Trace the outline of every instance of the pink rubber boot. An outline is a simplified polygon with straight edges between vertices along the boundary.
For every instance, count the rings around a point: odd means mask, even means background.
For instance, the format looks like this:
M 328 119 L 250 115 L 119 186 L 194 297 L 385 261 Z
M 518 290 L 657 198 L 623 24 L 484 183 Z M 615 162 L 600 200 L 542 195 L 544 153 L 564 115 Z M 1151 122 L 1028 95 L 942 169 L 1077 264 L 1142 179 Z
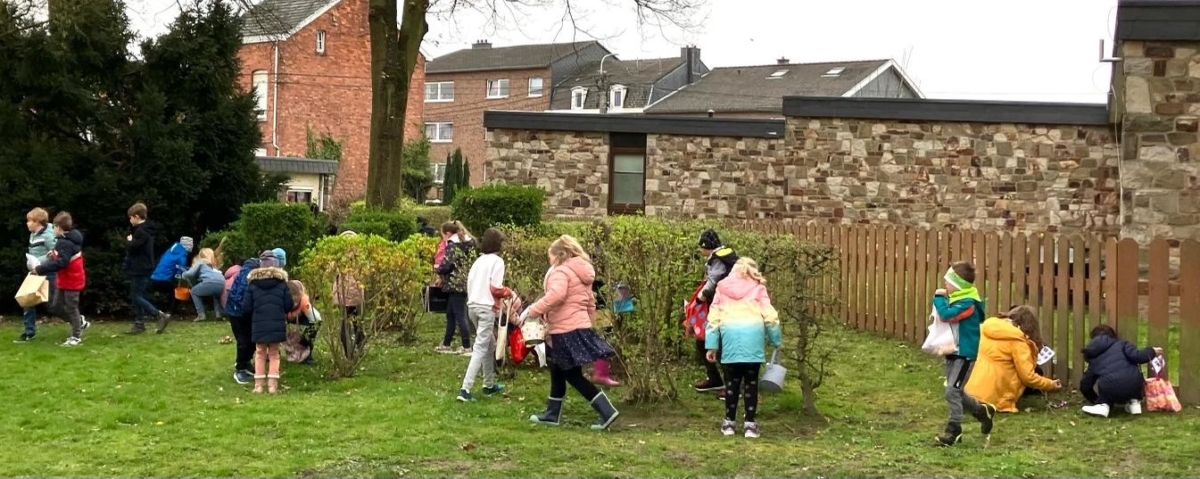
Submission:
M 597 384 L 610 387 L 620 386 L 620 383 L 614 380 L 610 376 L 610 361 L 606 359 L 598 359 L 593 364 L 593 374 L 592 381 Z

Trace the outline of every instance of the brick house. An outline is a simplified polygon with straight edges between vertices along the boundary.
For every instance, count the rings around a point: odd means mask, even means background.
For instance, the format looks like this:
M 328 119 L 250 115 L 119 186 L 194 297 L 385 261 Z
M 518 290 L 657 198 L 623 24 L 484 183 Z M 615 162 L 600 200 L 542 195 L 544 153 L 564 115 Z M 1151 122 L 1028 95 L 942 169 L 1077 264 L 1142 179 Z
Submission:
M 786 96 L 852 97 L 879 98 L 923 98 L 922 93 L 899 65 L 890 60 L 852 61 L 794 64 L 784 57 L 772 65 L 767 65 L 715 68 L 694 83 L 671 93 L 645 110 L 646 115 L 706 116 L 711 109 L 715 116 L 754 118 L 782 118 L 782 98 Z
M 643 112 L 645 108 L 661 100 L 682 87 L 693 83 L 710 71 L 700 58 L 700 49 L 693 47 L 683 47 L 678 57 L 672 58 L 619 60 L 614 57 L 584 65 L 573 75 L 565 81 L 555 84 L 550 111 L 583 113 L 635 114 Z
M 472 183 L 478 185 L 488 180 L 484 167 L 484 139 L 483 114 L 485 110 L 544 111 L 549 109 L 555 95 L 553 86 L 567 79 L 584 65 L 599 61 L 611 52 L 598 42 L 593 41 L 559 44 L 525 45 L 495 48 L 485 40 L 466 48 L 428 61 L 425 71 L 424 122 L 425 133 L 432 143 L 431 160 L 440 163 L 458 147 L 470 164 Z
M 249 11 L 244 18 L 242 47 L 239 52 L 242 86 L 258 94 L 258 111 L 263 140 L 258 156 L 305 157 L 307 132 L 310 128 L 316 134 L 328 134 L 342 143 L 342 154 L 332 195 L 340 201 L 361 198 L 366 188 L 371 108 L 371 74 L 367 0 L 264 0 Z M 418 138 L 424 104 L 420 96 L 424 88 L 424 55 L 419 58 L 410 87 L 405 138 Z M 288 198 L 306 198 L 305 186 L 292 185 L 297 194 L 287 194 Z

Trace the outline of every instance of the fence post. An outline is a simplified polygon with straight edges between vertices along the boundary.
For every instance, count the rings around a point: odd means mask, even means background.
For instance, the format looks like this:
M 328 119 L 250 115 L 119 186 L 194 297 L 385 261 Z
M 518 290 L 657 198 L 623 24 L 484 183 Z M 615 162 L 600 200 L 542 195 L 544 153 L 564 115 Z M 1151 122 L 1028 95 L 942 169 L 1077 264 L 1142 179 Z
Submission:
M 1181 402 L 1192 405 L 1200 404 L 1200 243 L 1188 239 L 1181 244 L 1180 277 L 1181 281 L 1180 296 L 1180 342 L 1178 360 L 1179 381 L 1177 394 Z

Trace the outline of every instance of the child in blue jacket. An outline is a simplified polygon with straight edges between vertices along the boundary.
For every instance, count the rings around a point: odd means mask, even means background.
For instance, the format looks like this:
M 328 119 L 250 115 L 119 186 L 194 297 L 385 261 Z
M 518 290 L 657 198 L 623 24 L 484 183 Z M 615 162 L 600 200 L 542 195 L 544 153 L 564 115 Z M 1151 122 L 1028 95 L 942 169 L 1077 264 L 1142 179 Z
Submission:
M 977 356 L 980 338 L 980 328 L 985 316 L 984 304 L 974 284 L 976 274 L 974 266 L 968 262 L 958 262 L 951 266 L 944 275 L 945 288 L 936 290 L 932 300 L 933 306 L 939 317 L 943 321 L 957 324 L 958 351 L 945 356 L 945 367 L 946 381 L 944 394 L 949 410 L 949 418 L 944 430 L 936 439 L 939 445 L 950 446 L 960 442 L 962 431 L 961 424 L 965 408 L 981 423 L 981 431 L 985 437 L 990 434 L 995 408 L 981 405 L 963 391 Z
M 180 301 L 174 297 L 174 290 L 177 285 L 176 280 L 180 275 L 188 270 L 188 257 L 192 250 L 194 243 L 191 237 L 184 236 L 161 256 L 157 265 L 151 276 L 151 289 L 165 296 L 165 302 L 159 306 L 159 310 L 165 312 L 168 318 L 173 315 Z M 157 332 L 161 333 L 166 327 L 165 321 Z

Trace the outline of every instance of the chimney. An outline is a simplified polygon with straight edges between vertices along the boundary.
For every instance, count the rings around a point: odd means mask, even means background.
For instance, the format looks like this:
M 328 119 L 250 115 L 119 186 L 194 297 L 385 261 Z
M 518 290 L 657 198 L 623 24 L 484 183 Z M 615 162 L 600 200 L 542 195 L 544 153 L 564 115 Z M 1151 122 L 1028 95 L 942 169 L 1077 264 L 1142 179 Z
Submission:
M 493 46 L 488 40 L 484 39 L 485 40 L 478 40 L 472 45 L 472 49 L 489 49 Z
M 788 65 L 790 64 L 790 60 L 786 57 L 782 57 L 777 60 L 777 64 L 780 65 Z
M 681 48 L 681 57 L 683 60 L 687 69 L 686 81 L 687 85 L 693 83 L 696 79 L 696 75 L 700 62 L 700 49 L 692 45 L 690 45 L 685 47 Z

